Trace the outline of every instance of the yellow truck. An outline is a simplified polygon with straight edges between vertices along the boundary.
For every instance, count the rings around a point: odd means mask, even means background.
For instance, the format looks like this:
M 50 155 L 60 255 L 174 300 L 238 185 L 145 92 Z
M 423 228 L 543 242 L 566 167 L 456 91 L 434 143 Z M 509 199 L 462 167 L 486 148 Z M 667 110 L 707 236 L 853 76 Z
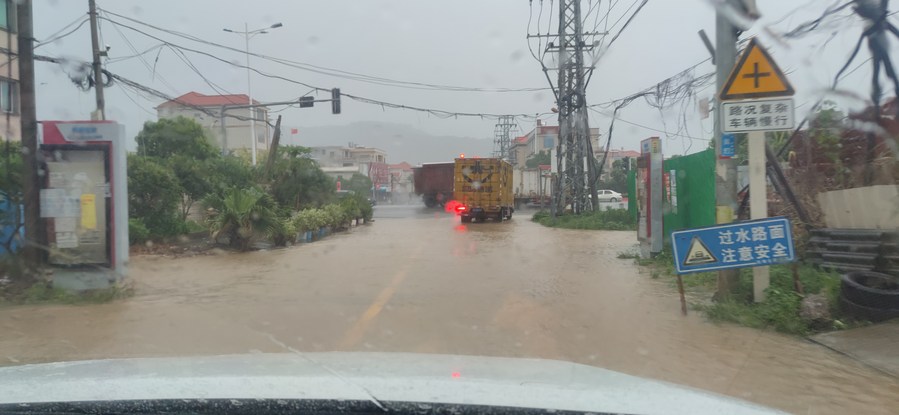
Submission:
M 476 220 L 480 222 L 489 218 L 498 221 L 510 219 L 514 211 L 513 170 L 511 164 L 501 159 L 495 158 L 456 158 L 454 169 L 454 183 L 453 194 L 456 212 L 460 215 L 462 222 L 466 223 Z

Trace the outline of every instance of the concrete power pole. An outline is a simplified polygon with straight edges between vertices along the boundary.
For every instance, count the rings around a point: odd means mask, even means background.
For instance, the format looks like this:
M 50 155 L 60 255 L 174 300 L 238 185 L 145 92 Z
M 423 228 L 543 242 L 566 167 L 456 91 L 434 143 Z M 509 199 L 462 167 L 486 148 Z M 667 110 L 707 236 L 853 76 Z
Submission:
M 736 46 L 741 29 L 735 26 L 732 20 L 733 12 L 742 13 L 751 18 L 757 18 L 758 14 L 754 0 L 724 0 L 717 4 L 716 15 L 716 30 L 715 53 L 714 61 L 716 65 L 716 91 L 721 91 L 736 63 Z M 735 213 L 738 205 L 737 194 L 738 184 L 736 159 L 721 157 L 723 129 L 720 99 L 716 98 L 714 132 L 714 139 L 716 155 L 716 219 L 719 224 L 733 222 Z M 739 285 L 739 273 L 736 269 L 719 271 L 716 298 L 722 298 L 727 296 Z
M 101 54 L 98 35 L 98 27 L 96 5 L 95 0 L 89 0 L 89 13 L 92 47 L 92 63 L 94 78 L 94 86 L 96 98 L 96 112 L 91 118 L 95 120 L 105 120 L 105 100 L 104 96 L 102 67 L 100 58 Z
M 510 160 L 511 138 L 511 131 L 516 126 L 514 116 L 500 116 L 495 127 L 494 148 L 494 157 Z
M 39 215 L 40 209 L 40 186 L 36 112 L 35 93 L 33 21 L 31 0 L 24 0 L 16 3 L 16 15 L 19 27 L 18 40 L 18 59 L 20 95 L 21 137 L 23 148 L 23 184 L 25 237 L 26 243 L 23 248 L 23 252 L 26 263 L 31 267 L 39 266 L 42 262 L 43 255 L 41 249 L 45 244 L 46 240 Z
M 563 213 L 568 205 L 575 214 L 596 208 L 598 204 L 593 177 L 593 165 L 585 93 L 587 69 L 584 65 L 584 52 L 591 51 L 595 42 L 585 42 L 580 0 L 560 0 L 559 7 L 558 45 L 549 45 L 548 50 L 558 50 L 558 86 L 557 101 L 559 117 L 559 142 L 557 146 L 557 156 L 558 173 L 553 200 L 553 216 Z

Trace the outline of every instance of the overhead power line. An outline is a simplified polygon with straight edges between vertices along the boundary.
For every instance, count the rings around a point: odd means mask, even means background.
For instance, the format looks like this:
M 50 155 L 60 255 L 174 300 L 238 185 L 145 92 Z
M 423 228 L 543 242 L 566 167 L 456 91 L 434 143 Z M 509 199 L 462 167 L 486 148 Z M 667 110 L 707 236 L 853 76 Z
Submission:
M 359 102 L 379 106 L 384 109 L 388 108 L 422 112 L 441 118 L 475 117 L 485 119 L 495 120 L 505 116 L 511 116 L 517 119 L 537 119 L 551 113 L 547 112 L 532 114 L 508 114 L 481 112 L 468 112 L 452 111 L 390 102 L 341 92 L 340 96 Z M 121 82 L 129 86 L 163 99 L 174 101 L 193 108 L 209 113 L 208 110 L 185 103 L 170 95 L 110 72 L 108 75 L 113 79 Z M 69 60 L 49 56 L 35 55 L 36 60 L 62 64 L 69 62 Z M 305 86 L 311 89 L 310 93 L 314 91 L 327 91 L 330 95 L 331 89 L 311 85 L 281 77 L 277 78 Z M 225 61 L 232 65 L 246 68 L 246 66 Z M 10 51 L 0 48 L 0 54 Z M 268 75 L 252 68 L 251 69 L 263 75 Z M 245 120 L 250 118 L 239 118 Z M 85 65 L 86 62 L 79 62 Z M 236 115 L 231 117 L 238 118 Z
M 489 88 L 446 85 L 407 81 L 369 75 L 311 64 L 287 59 L 274 57 L 250 51 L 251 56 L 275 62 L 285 66 L 329 76 L 385 86 L 413 89 L 437 90 L 459 92 L 485 92 L 498 93 L 521 92 L 534 92 L 548 90 L 549 88 L 542 87 L 520 88 Z M 243 54 L 247 54 L 247 51 L 214 42 L 171 29 L 167 29 L 103 9 L 104 13 L 177 37 Z M 104 17 L 105 20 L 161 41 L 165 41 L 132 26 Z
M 83 16 L 78 18 L 74 21 L 65 26 L 55 33 L 49 36 L 43 41 L 37 43 L 34 48 L 38 48 L 44 45 L 52 43 L 62 39 L 76 32 L 88 22 L 90 18 Z M 77 24 L 77 26 L 65 33 L 61 34 L 64 31 Z

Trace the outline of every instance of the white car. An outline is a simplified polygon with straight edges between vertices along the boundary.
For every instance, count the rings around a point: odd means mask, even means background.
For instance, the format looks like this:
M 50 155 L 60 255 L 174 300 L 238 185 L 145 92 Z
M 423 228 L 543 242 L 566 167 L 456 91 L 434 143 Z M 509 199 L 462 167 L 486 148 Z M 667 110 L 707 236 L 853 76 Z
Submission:
M 597 194 L 599 202 L 618 202 L 622 200 L 622 196 L 620 193 L 610 190 L 597 190 Z

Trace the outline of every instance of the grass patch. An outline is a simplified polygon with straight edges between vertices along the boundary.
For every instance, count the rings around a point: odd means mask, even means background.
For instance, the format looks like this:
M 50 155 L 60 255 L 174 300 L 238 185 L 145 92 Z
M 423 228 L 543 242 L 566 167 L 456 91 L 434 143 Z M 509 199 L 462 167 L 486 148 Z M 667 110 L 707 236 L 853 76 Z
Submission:
M 799 316 L 803 297 L 794 288 L 792 264 L 770 265 L 770 285 L 766 292 L 766 300 L 761 303 L 753 303 L 752 269 L 748 268 L 741 269 L 739 286 L 729 299 L 717 302 L 693 304 L 693 308 L 700 311 L 710 320 L 720 322 L 730 322 L 753 328 L 770 329 L 785 333 L 804 336 L 816 332 L 848 328 L 864 324 L 864 322 L 849 323 L 841 317 L 839 306 L 840 284 L 840 274 L 818 269 L 808 264 L 799 264 L 797 271 L 805 294 L 824 294 L 828 299 L 833 320 L 823 325 L 806 321 Z M 634 263 L 651 268 L 650 277 L 656 280 L 661 275 L 672 276 L 676 275 L 671 251 L 667 250 L 650 259 L 636 259 Z M 717 286 L 717 272 L 707 272 L 683 275 L 684 287 L 694 292 L 707 293 L 710 298 Z M 675 287 L 673 277 L 670 286 Z
M 599 230 L 636 230 L 636 225 L 633 219 L 627 210 L 619 209 L 609 209 L 579 214 L 566 214 L 553 218 L 548 211 L 539 211 L 533 215 L 532 220 L 545 226 L 568 229 Z
M 134 294 L 133 288 L 129 285 L 119 285 L 104 289 L 89 290 L 76 293 L 67 291 L 57 287 L 53 287 L 51 283 L 45 282 L 37 282 L 20 292 L 13 295 L 7 296 L 5 302 L 9 304 L 94 304 L 107 303 L 118 299 L 130 297 Z
M 807 335 L 815 332 L 847 328 L 849 325 L 842 320 L 838 303 L 840 292 L 840 274 L 819 269 L 803 263 L 798 266 L 799 279 L 804 289 L 805 294 L 821 294 L 827 297 L 833 321 L 823 326 L 804 320 L 799 315 L 803 296 L 794 291 L 792 265 L 775 265 L 770 267 L 770 285 L 766 292 L 765 302 L 757 303 L 752 302 L 752 272 L 749 268 L 740 270 L 740 285 L 732 297 L 721 302 L 696 306 L 714 321 L 726 321 L 756 328 L 772 328 L 780 332 L 797 335 Z
M 639 255 L 635 253 L 631 252 L 620 252 L 617 256 L 618 259 L 638 259 Z

